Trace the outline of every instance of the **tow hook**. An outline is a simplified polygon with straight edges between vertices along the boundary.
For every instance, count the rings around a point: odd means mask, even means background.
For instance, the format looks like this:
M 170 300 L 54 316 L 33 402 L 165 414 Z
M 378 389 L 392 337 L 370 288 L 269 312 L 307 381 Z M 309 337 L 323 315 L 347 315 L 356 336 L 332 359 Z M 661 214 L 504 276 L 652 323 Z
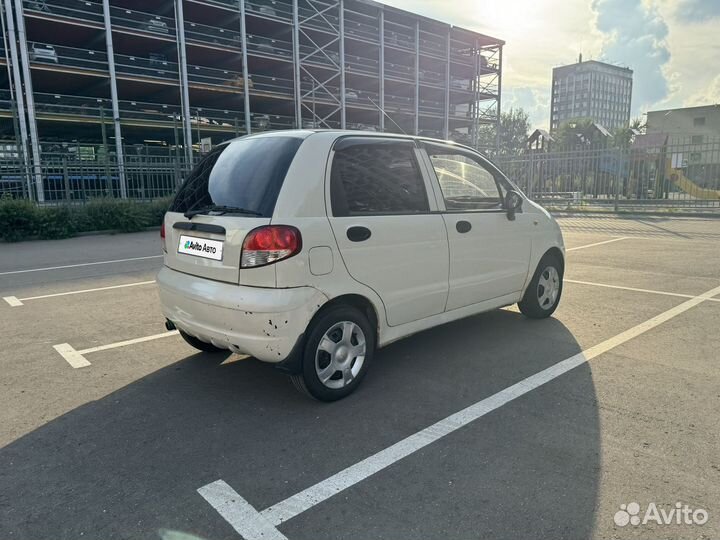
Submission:
M 176 327 L 174 323 L 168 319 L 167 319 L 165 323 L 165 326 L 168 331 L 171 331 L 176 329 Z

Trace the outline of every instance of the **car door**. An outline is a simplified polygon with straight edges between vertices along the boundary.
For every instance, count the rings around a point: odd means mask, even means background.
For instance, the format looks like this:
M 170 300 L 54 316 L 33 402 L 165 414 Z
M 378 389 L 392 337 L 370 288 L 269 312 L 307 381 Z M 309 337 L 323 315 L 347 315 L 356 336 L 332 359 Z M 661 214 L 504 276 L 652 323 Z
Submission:
M 438 213 L 429 178 L 423 175 L 419 160 L 419 150 L 411 139 L 349 136 L 337 140 L 331 153 L 328 217 L 343 261 L 351 277 L 374 290 L 380 297 L 385 307 L 388 325 L 395 326 L 444 312 L 448 292 L 449 261 L 448 242 L 443 217 Z
M 480 156 L 469 150 L 456 146 L 423 142 L 423 148 L 436 179 L 442 212 L 447 228 L 450 257 L 450 288 L 446 310 L 451 310 L 520 292 L 526 280 L 530 258 L 531 248 L 532 218 L 529 214 L 517 213 L 514 220 L 509 220 L 504 207 L 504 195 L 512 187 L 499 171 Z

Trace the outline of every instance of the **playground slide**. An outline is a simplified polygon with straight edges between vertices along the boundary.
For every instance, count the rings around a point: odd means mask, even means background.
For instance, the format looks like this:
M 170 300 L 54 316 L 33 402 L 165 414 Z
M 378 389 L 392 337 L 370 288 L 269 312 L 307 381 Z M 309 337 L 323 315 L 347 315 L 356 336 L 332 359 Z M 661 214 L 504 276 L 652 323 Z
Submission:
M 720 200 L 720 190 L 718 190 L 703 188 L 699 186 L 686 177 L 681 169 L 672 168 L 670 160 L 667 160 L 667 176 L 679 189 L 693 197 L 705 200 Z

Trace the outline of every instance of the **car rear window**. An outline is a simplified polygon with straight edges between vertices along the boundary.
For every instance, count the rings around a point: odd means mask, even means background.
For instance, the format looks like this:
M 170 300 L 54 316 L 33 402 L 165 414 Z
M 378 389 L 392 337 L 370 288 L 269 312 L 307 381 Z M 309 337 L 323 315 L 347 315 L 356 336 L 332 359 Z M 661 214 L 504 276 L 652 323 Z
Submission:
M 278 196 L 288 169 L 303 139 L 279 136 L 273 137 L 242 138 L 216 147 L 197 164 L 178 191 L 170 210 L 176 212 L 183 212 L 210 205 L 240 208 L 257 213 L 265 217 L 271 217 Z

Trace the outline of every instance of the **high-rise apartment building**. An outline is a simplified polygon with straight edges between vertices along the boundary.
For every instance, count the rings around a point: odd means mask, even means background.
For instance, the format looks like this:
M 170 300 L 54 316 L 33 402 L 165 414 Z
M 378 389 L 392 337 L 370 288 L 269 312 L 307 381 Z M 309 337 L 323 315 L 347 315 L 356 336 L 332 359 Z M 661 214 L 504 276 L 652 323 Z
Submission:
M 628 126 L 630 121 L 633 71 L 629 68 L 616 66 L 595 60 L 583 61 L 581 54 L 577 63 L 553 68 L 551 103 L 551 131 L 555 131 L 563 124 L 572 120 L 589 119 L 611 130 Z

